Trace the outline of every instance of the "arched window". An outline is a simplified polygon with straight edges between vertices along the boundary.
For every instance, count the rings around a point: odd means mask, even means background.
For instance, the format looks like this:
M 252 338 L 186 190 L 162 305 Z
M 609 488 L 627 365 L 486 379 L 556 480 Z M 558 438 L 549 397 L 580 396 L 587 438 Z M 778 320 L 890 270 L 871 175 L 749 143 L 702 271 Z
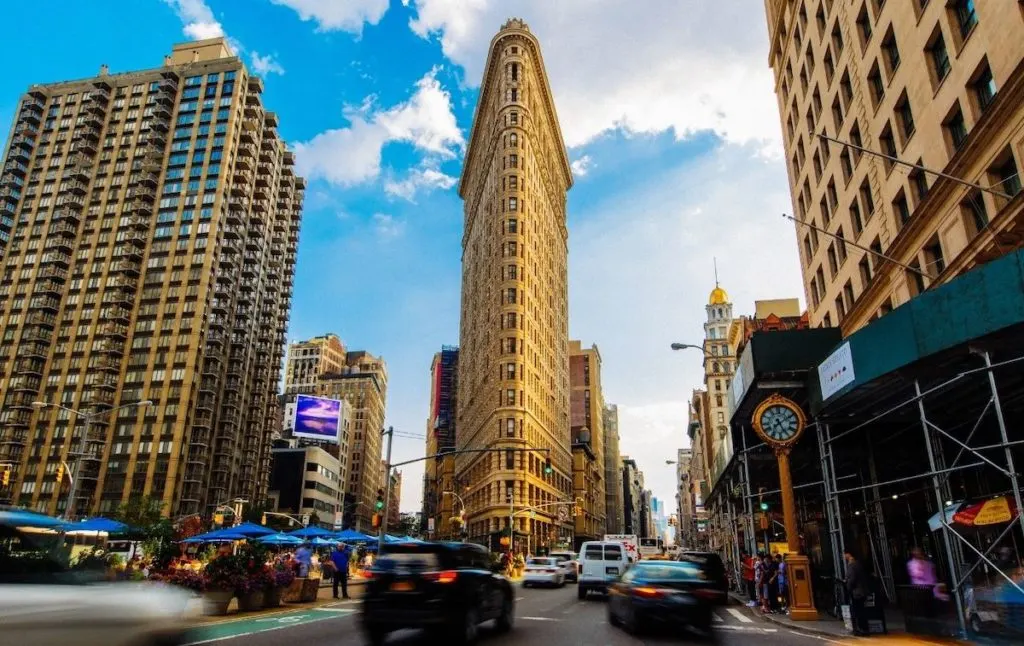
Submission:
M 517 147 L 518 143 L 518 138 L 516 133 L 511 133 L 509 137 L 510 146 L 513 147 Z

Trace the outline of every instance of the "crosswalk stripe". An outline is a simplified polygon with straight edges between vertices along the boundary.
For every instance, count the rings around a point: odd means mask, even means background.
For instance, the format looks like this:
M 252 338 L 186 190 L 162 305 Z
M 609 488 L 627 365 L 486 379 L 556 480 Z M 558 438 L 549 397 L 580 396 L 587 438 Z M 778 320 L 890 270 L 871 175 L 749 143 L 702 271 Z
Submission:
M 717 614 L 713 613 L 712 616 L 714 624 L 715 623 L 724 623 L 724 619 L 722 619 L 722 617 Z
M 742 623 L 752 623 L 753 620 L 747 616 L 741 611 L 737 609 L 733 608 L 727 608 L 726 610 L 735 618 Z

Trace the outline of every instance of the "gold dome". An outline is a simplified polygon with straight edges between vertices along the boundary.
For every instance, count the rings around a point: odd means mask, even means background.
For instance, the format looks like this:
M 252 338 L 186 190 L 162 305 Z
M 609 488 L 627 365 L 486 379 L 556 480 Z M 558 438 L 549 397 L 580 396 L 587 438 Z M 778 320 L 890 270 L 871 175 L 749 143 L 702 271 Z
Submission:
M 726 304 L 728 301 L 728 295 L 725 290 L 717 286 L 710 292 L 709 301 L 709 305 L 717 305 Z

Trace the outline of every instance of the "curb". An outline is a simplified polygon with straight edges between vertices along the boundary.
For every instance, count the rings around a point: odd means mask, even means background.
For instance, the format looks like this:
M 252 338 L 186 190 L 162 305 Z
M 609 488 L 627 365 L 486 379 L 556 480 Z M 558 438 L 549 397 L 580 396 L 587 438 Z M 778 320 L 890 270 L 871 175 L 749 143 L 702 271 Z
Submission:
M 775 616 L 763 614 L 755 608 L 751 608 L 746 605 L 748 599 L 738 593 L 730 591 L 729 596 L 731 601 L 743 607 L 748 614 L 760 620 L 795 632 L 830 638 L 834 638 L 843 639 L 852 636 L 844 633 L 836 633 L 817 628 L 810 626 L 802 625 L 797 622 L 786 622 Z

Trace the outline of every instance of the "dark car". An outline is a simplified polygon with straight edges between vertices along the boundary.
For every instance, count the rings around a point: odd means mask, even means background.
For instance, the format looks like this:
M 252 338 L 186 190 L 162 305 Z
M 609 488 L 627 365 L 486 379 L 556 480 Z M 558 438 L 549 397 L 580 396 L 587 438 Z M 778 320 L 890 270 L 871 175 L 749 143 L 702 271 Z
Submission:
M 716 602 L 720 604 L 727 604 L 729 586 L 727 573 L 724 563 L 718 554 L 711 552 L 686 551 L 679 553 L 678 560 L 698 564 L 702 569 L 711 587 L 719 592 Z
M 609 587 L 608 608 L 608 622 L 614 626 L 622 626 L 627 632 L 636 633 L 640 628 L 657 624 L 674 627 L 689 626 L 705 631 L 710 631 L 712 620 L 712 608 L 718 598 L 718 591 L 710 587 L 701 566 L 693 562 L 660 560 L 648 561 L 641 560 L 633 565 L 614 583 Z
M 512 586 L 505 577 L 493 571 L 489 552 L 479 545 L 459 543 L 404 543 L 385 545 L 369 575 L 363 597 L 361 622 L 371 644 L 376 646 L 384 643 L 390 631 L 412 628 L 426 629 L 434 641 L 442 640 L 448 643 L 469 644 L 476 641 L 479 623 L 493 619 L 499 632 L 511 630 L 514 614 L 514 596 Z

